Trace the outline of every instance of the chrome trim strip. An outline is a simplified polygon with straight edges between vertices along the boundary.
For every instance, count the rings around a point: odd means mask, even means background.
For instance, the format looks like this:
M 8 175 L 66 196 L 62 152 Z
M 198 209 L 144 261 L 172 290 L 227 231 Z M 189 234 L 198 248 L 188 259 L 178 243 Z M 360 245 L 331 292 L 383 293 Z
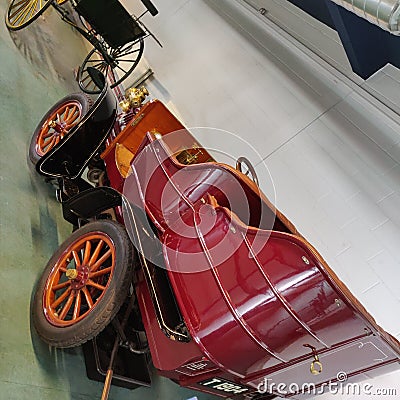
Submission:
M 282 304 L 286 310 L 292 317 L 299 324 L 313 337 L 326 348 L 332 347 L 322 341 L 312 330 L 306 323 L 302 321 L 295 311 L 293 310 L 288 302 L 285 298 L 276 288 L 273 284 L 268 275 L 263 269 L 253 249 L 251 244 L 245 234 L 241 233 L 241 234 L 252 257 L 255 261 L 258 268 L 266 281 L 275 295 Z
M 166 336 L 172 340 L 175 340 L 183 342 L 189 342 L 191 338 L 188 332 L 186 335 L 168 326 L 163 315 L 158 297 L 155 288 L 144 253 L 133 209 L 127 198 L 123 195 L 121 195 L 124 206 L 129 210 L 128 214 L 131 231 L 134 231 L 137 241 L 139 247 L 139 251 L 141 259 L 141 264 L 145 273 L 147 285 L 150 291 L 151 297 L 156 314 L 157 320 L 160 327 Z M 127 222 L 125 219 L 125 224 Z

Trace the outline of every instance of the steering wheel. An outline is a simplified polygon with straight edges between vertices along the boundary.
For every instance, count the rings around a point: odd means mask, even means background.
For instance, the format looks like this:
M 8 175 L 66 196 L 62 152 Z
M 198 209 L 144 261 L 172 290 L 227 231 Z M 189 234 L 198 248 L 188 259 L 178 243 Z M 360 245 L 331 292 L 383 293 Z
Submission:
M 249 160 L 245 157 L 239 157 L 236 162 L 236 169 L 240 172 L 247 176 L 256 183 L 257 186 L 259 186 L 259 183 L 257 175 L 253 166 Z M 242 166 L 246 166 L 243 170 Z

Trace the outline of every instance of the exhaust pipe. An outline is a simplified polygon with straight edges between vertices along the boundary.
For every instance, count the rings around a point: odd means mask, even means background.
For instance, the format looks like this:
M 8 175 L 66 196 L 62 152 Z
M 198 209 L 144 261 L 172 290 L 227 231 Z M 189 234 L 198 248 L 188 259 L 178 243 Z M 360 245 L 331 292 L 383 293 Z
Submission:
M 330 0 L 333 2 L 351 11 L 370 22 L 395 35 L 400 35 L 400 28 L 399 24 L 400 12 L 400 1 L 396 0 Z

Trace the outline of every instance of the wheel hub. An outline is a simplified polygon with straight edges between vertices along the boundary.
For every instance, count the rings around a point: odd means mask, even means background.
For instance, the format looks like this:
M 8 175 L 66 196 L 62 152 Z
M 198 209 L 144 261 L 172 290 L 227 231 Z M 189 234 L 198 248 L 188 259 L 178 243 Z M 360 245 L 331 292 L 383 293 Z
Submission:
M 55 130 L 55 136 L 57 135 L 61 135 L 65 129 L 66 123 L 62 122 L 63 123 L 59 123 L 55 120 L 50 120 L 48 124 L 49 128 L 51 128 Z
M 89 274 L 90 270 L 88 266 L 86 265 L 82 265 L 84 266 L 81 266 L 76 269 L 69 269 L 66 274 L 69 280 L 70 278 L 71 282 L 71 288 L 74 290 L 79 290 L 86 286 L 86 284 L 89 278 Z

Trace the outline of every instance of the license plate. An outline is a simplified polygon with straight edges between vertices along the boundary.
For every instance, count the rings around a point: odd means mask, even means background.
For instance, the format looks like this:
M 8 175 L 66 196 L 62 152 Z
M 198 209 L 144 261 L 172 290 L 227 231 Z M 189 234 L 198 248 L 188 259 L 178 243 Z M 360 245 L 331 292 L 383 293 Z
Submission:
M 244 393 L 250 390 L 251 389 L 247 387 L 221 378 L 211 378 L 204 381 L 199 382 L 200 385 L 219 391 L 224 393 L 235 394 L 239 394 Z

